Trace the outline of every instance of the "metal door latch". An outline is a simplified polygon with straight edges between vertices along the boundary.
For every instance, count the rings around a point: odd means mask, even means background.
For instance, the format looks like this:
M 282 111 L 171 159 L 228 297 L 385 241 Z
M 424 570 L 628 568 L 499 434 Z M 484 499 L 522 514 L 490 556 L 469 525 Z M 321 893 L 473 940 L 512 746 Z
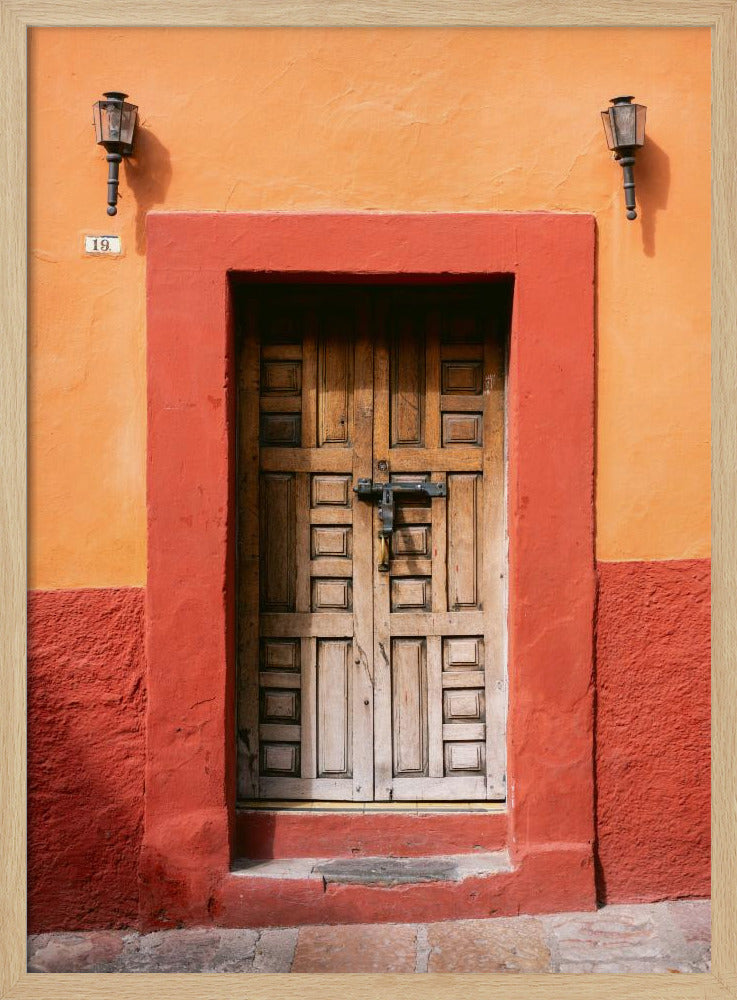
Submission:
M 374 482 L 370 479 L 360 478 L 354 490 L 358 498 L 370 502 L 379 500 L 378 510 L 381 527 L 379 534 L 379 570 L 386 573 L 389 569 L 389 540 L 394 529 L 395 501 L 395 494 L 418 494 L 432 497 L 447 497 L 447 487 L 445 483 L 436 483 L 420 481 Z

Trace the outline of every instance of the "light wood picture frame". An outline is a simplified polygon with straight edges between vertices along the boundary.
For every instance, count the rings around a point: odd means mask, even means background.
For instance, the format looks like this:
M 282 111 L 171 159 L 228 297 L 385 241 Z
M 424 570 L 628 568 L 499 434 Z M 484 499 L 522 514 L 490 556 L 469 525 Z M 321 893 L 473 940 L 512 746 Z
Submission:
M 0 663 L 2 670 L 0 772 L 0 810 L 2 945 L 0 953 L 0 998 L 42 997 L 56 1000 L 201 998 L 361 998 L 499 997 L 640 998 L 654 1000 L 737 996 L 737 795 L 737 670 L 734 663 L 737 644 L 737 390 L 737 98 L 737 0 L 507 0 L 503 2 L 426 0 L 181 0 L 176 6 L 156 0 L 117 0 L 0 0 L 0 316 Z M 352 26 L 709 27 L 712 39 L 712 358 L 713 506 L 712 751 L 713 917 L 711 973 L 688 975 L 295 975 L 87 974 L 43 975 L 26 973 L 26 670 L 26 163 L 26 49 L 28 28 L 39 26 Z

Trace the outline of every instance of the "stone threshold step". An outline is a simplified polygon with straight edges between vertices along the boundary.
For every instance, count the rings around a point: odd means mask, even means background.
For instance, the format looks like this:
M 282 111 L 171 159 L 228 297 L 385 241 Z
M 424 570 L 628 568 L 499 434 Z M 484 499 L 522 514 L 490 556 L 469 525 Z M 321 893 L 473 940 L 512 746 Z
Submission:
M 231 870 L 234 875 L 261 879 L 320 880 L 324 883 L 355 884 L 385 886 L 437 882 L 458 882 L 469 878 L 484 877 L 511 872 L 512 868 L 507 850 L 498 852 L 420 857 L 364 857 L 333 859 L 306 858 L 258 860 L 239 859 L 234 862 Z

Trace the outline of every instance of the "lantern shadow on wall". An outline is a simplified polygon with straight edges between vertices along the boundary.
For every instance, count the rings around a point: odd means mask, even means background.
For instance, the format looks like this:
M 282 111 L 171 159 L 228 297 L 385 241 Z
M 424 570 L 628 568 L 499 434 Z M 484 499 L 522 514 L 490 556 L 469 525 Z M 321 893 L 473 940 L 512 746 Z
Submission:
M 637 171 L 638 198 L 640 205 L 640 215 L 643 249 L 646 256 L 651 257 L 655 255 L 656 212 L 667 209 L 670 184 L 670 161 L 666 151 L 649 137 L 638 157 Z
M 133 154 L 124 161 L 125 181 L 137 203 L 136 224 L 136 253 L 143 255 L 146 249 L 146 235 L 145 228 L 146 214 L 156 205 L 164 203 L 172 175 L 171 158 L 168 150 L 160 141 L 153 132 L 143 125 L 139 125 L 136 135 L 136 142 Z

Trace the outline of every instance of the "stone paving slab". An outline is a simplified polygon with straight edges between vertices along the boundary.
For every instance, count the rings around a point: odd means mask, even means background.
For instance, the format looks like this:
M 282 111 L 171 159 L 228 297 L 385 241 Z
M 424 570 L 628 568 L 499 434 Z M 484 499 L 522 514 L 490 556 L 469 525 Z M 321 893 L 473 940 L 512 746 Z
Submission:
M 299 928 L 267 928 L 260 932 L 256 947 L 252 971 L 256 973 L 287 973 L 291 971 L 299 932 Z
M 300 928 L 291 972 L 334 973 L 413 973 L 416 968 L 416 926 L 407 924 L 376 924 L 366 925 L 311 926 Z
M 688 942 L 675 914 L 681 912 L 678 906 L 672 911 L 672 904 L 663 903 L 647 906 L 609 906 L 594 913 L 554 915 L 542 918 L 551 942 L 555 970 L 562 972 L 702 972 L 708 969 L 710 937 L 700 939 L 700 946 L 695 947 Z M 709 901 L 700 901 L 688 912 L 683 911 L 681 918 L 686 927 L 703 924 L 703 914 L 710 911 Z
M 47 933 L 28 937 L 28 972 L 58 972 L 196 972 L 269 973 L 302 972 L 326 973 L 363 972 L 435 973 L 650 972 L 671 973 L 708 972 L 710 967 L 710 900 L 687 900 L 650 904 L 607 906 L 595 912 L 413 924 L 373 924 L 254 929 L 197 928 L 141 934 L 131 931 L 98 931 L 79 933 Z
M 542 921 L 533 917 L 517 917 L 448 922 L 426 925 L 429 950 L 427 971 L 431 973 L 499 973 L 503 972 L 534 973 L 551 971 L 551 955 Z

